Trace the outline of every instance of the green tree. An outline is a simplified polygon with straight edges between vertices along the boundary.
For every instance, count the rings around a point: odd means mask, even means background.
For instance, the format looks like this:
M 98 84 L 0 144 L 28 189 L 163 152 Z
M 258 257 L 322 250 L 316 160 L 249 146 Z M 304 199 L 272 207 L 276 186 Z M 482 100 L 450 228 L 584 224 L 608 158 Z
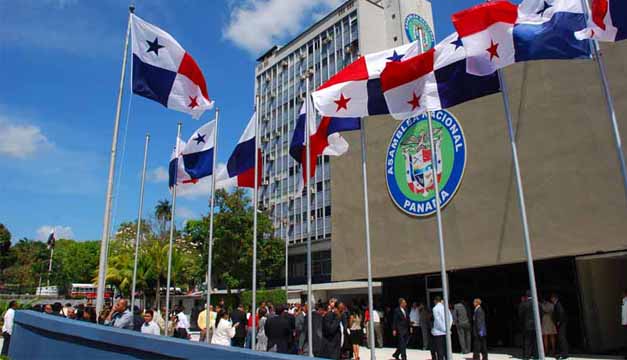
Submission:
M 155 208 L 155 217 L 158 223 L 159 229 L 159 237 L 165 237 L 167 227 L 167 223 L 171 220 L 171 206 L 169 200 L 160 200 Z
M 99 241 L 79 241 L 64 239 L 56 240 L 52 264 L 52 269 L 51 284 L 58 286 L 61 293 L 69 293 L 72 283 L 92 283 L 93 269 L 98 266 L 99 245 Z
M 11 235 L 10 231 L 6 228 L 4 224 L 0 223 L 0 271 L 1 271 L 11 264 L 10 248 L 11 246 Z
M 216 205 L 217 209 L 215 215 L 212 272 L 212 286 L 222 285 L 229 290 L 244 287 L 250 287 L 251 282 L 253 225 L 253 210 L 250 199 L 242 189 L 237 189 L 230 193 L 221 189 L 216 192 Z M 272 236 L 274 232 L 271 220 L 266 213 L 258 213 L 258 227 L 257 256 L 260 282 L 263 283 L 269 279 L 281 276 L 281 270 L 284 263 L 284 247 L 282 242 Z M 203 255 L 199 262 L 202 266 L 200 276 L 204 281 L 204 272 L 207 266 L 207 246 L 209 235 L 209 216 L 205 216 L 201 221 L 188 221 L 183 233 L 197 248 Z
M 5 284 L 21 288 L 24 292 L 33 292 L 38 284 L 39 276 L 46 276 L 49 252 L 46 250 L 46 245 L 41 242 L 22 238 L 15 245 L 10 248 L 10 256 L 12 260 L 12 264 L 3 271 L 2 276 Z

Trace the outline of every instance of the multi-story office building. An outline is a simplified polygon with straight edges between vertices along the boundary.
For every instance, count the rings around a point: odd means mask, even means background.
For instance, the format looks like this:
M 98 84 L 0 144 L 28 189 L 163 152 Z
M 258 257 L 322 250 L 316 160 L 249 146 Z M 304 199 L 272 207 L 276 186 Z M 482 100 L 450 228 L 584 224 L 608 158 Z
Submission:
M 296 282 L 304 280 L 306 273 L 306 252 L 307 231 L 306 218 L 307 206 L 305 197 L 295 193 L 303 170 L 289 155 L 289 145 L 305 94 L 305 76 L 310 77 L 310 90 L 315 89 L 359 56 L 360 52 L 379 50 L 385 45 L 384 5 L 382 1 L 352 0 L 346 2 L 282 47 L 274 46 L 259 58 L 255 73 L 256 79 L 256 94 L 260 96 L 260 129 L 264 166 L 260 204 L 270 212 L 276 231 L 275 235 L 289 243 L 289 277 Z M 312 191 L 311 206 L 312 268 L 315 282 L 330 280 L 331 272 L 332 210 L 331 206 L 330 171 L 329 157 L 325 156 L 318 159 L 317 170 L 311 184 Z
M 258 59 L 259 63 L 256 69 L 256 92 L 260 97 L 260 133 L 264 165 L 260 204 L 270 212 L 276 231 L 276 236 L 289 242 L 289 277 L 302 278 L 306 277 L 305 245 L 307 240 L 306 214 L 307 210 L 306 198 L 294 192 L 298 190 L 298 182 L 302 175 L 302 167 L 289 156 L 289 146 L 295 125 L 305 94 L 305 76 L 310 73 L 310 88 L 314 89 L 356 58 L 359 50 L 359 27 L 358 6 L 377 6 L 363 1 L 351 1 L 330 14 L 283 47 L 275 46 Z M 331 218 L 332 214 L 331 203 L 329 157 L 318 158 L 318 168 L 312 182 L 311 231 L 313 251 L 312 256 L 313 275 L 318 280 L 330 280 L 331 268 L 330 242 L 332 237 Z

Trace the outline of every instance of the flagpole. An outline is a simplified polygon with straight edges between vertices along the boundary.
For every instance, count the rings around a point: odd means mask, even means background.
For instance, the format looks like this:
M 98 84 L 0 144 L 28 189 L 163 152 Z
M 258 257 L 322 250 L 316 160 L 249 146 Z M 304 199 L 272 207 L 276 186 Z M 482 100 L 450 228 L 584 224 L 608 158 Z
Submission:
M 135 246 L 134 264 L 133 273 L 132 283 L 131 300 L 131 306 L 132 308 L 135 304 L 136 280 L 137 276 L 138 256 L 139 245 L 141 233 L 141 227 L 142 215 L 144 196 L 144 188 L 146 173 L 147 163 L 148 149 L 150 138 L 149 132 L 145 137 L 144 158 L 143 163 L 141 183 L 140 190 L 140 198 L 138 211 L 137 226 Z
M 438 236 L 441 271 L 441 277 L 444 302 L 444 311 L 446 331 L 446 343 L 447 359 L 453 359 L 452 351 L 451 332 L 450 333 L 451 320 L 449 312 L 449 296 L 448 279 L 446 269 L 445 250 L 443 230 L 439 184 L 437 174 L 438 161 L 433 132 L 432 117 L 431 112 L 427 111 L 428 124 L 430 137 L 430 143 L 432 158 L 432 173 L 434 186 L 436 205 L 437 230 Z
M 258 166 L 259 158 L 258 154 L 259 150 L 259 137 L 260 99 L 259 95 L 256 95 L 255 112 L 255 154 L 254 152 L 255 159 L 253 201 L 253 248 L 252 281 L 252 305 L 251 309 L 252 323 L 251 349 L 254 350 L 256 347 L 256 306 L 257 272 L 257 243 L 258 231 L 257 227 L 258 219 L 258 181 L 259 173 Z
M 621 137 L 616 115 L 613 99 L 611 93 L 604 60 L 602 52 L 600 51 L 599 42 L 593 39 L 590 39 L 590 45 L 592 49 L 594 58 L 596 61 L 598 66 L 608 113 L 612 127 L 616 149 L 620 164 L 622 177 L 623 178 L 624 194 L 627 201 L 627 168 L 623 150 Z M 588 0 L 581 0 L 585 16 L 587 21 L 589 16 L 588 9 Z
M 109 235 L 114 176 L 115 176 L 115 169 L 117 145 L 121 108 L 127 58 L 127 53 L 130 34 L 132 15 L 135 9 L 134 5 L 129 5 L 129 17 L 127 27 L 123 56 L 121 73 L 113 131 L 109 168 L 103 225 L 102 238 L 100 246 L 98 281 L 96 303 L 96 314 L 100 313 L 104 305 L 104 301 L 107 254 Z
M 374 313 L 373 298 L 372 263 L 371 258 L 371 245 L 369 219 L 369 204 L 368 193 L 367 170 L 366 136 L 365 122 L 362 117 L 360 120 L 361 130 L 360 129 L 361 142 L 362 170 L 364 201 L 364 213 L 366 245 L 367 271 L 368 293 L 368 308 L 370 316 L 368 331 L 368 340 L 370 347 L 371 360 L 376 360 L 376 346 L 374 334 L 374 328 L 373 315 Z
M 175 173 L 174 183 L 172 189 L 172 202 L 171 209 L 170 232 L 169 241 L 168 258 L 167 277 L 166 300 L 166 309 L 164 330 L 165 336 L 168 336 L 168 327 L 170 307 L 170 296 L 171 274 L 171 270 L 173 246 L 175 225 L 175 214 L 176 202 L 178 170 L 179 143 L 180 133 L 181 135 L 182 122 L 179 122 L 177 126 L 176 148 L 175 153 L 177 157 L 177 165 Z M 156 290 L 160 292 L 160 289 Z
M 526 209 L 522 180 L 515 135 L 513 127 L 508 91 L 502 70 L 498 69 L 498 73 L 506 118 L 511 147 L 513 164 L 515 171 L 521 220 L 523 227 L 524 244 L 527 262 L 529 281 L 532 298 L 533 311 L 537 348 L 539 359 L 544 360 L 545 356 L 542 336 L 538 298 L 533 260 Z
M 216 177 L 217 150 L 218 138 L 218 125 L 220 110 L 216 107 L 215 120 L 215 137 L 213 154 L 212 177 L 210 208 L 210 224 L 209 233 L 208 254 L 207 277 L 206 324 L 206 341 L 208 345 L 210 342 L 209 332 L 210 326 L 210 304 L 212 288 L 211 280 L 212 272 L 212 253 L 214 224 Z
M 49 288 L 50 284 L 50 277 L 52 269 L 52 262 L 54 250 L 54 246 L 52 247 L 51 248 L 49 262 L 48 272 L 47 285 Z
M 308 356 L 313 358 L 313 342 L 312 311 L 312 306 L 311 302 L 312 298 L 312 276 L 311 229 L 311 203 L 310 184 L 311 170 L 310 131 L 309 126 L 310 108 L 309 102 L 310 98 L 310 91 L 309 86 L 310 84 L 309 73 L 306 74 L 306 97 L 305 101 L 306 115 L 305 125 L 306 157 L 305 165 L 306 169 L 306 180 L 305 185 L 307 197 L 307 213 L 306 217 L 307 225 L 307 310 L 308 348 Z

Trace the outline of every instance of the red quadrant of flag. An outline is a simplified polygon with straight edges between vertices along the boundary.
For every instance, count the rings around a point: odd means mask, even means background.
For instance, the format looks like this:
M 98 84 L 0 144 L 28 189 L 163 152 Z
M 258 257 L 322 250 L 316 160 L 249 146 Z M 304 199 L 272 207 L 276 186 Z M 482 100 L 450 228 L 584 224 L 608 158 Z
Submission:
M 365 59 L 363 56 L 358 59 L 333 76 L 326 82 L 319 87 L 318 90 L 324 89 L 332 86 L 338 84 L 351 81 L 355 81 L 366 80 L 369 78 L 368 71 Z
M 381 83 L 383 92 L 392 89 L 410 82 L 422 77 L 434 71 L 434 60 L 435 48 L 433 48 L 428 51 L 405 61 L 397 62 L 389 62 L 385 68 L 381 75 Z
M 483 3 L 457 13 L 452 16 L 452 20 L 460 37 L 466 37 L 485 30 L 489 27 L 497 23 L 504 23 L 515 24 L 518 16 L 518 7 L 507 1 L 495 1 L 493 2 Z

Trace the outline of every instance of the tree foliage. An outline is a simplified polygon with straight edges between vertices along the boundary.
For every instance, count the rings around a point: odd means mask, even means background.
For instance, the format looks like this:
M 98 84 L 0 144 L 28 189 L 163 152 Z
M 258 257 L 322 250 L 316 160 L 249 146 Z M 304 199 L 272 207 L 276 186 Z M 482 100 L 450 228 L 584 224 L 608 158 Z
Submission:
M 253 209 L 250 199 L 243 190 L 238 189 L 230 193 L 221 189 L 216 192 L 216 210 L 214 222 L 214 238 L 212 255 L 213 259 L 212 268 L 213 287 L 222 286 L 228 290 L 249 287 L 252 282 L 251 274 L 253 249 Z M 273 227 L 270 219 L 266 213 L 258 213 L 258 239 L 257 244 L 258 278 L 262 285 L 267 279 L 281 276 L 281 272 L 284 261 L 284 247 L 282 242 L 273 237 Z M 205 216 L 202 220 L 188 222 L 184 230 L 184 236 L 191 238 L 191 242 L 195 243 L 199 249 L 203 249 L 202 268 L 207 269 L 207 247 L 209 235 L 209 216 Z
M 214 227 L 212 282 L 214 287 L 225 287 L 229 290 L 250 287 L 251 278 L 253 243 L 253 208 L 249 197 L 241 189 L 232 192 L 216 191 L 216 209 Z M 136 290 L 154 304 L 159 305 L 158 289 L 166 287 L 169 240 L 169 232 L 171 221 L 170 204 L 166 199 L 156 205 L 154 214 L 156 221 L 142 221 L 138 261 Z M 189 220 L 182 231 L 175 230 L 175 238 L 172 256 L 171 286 L 186 289 L 199 288 L 206 278 L 209 231 L 209 215 L 196 220 Z M 1 281 L 35 289 L 41 276 L 44 284 L 47 279 L 48 262 L 50 253 L 43 242 L 23 239 L 10 247 L 10 234 L 4 225 L 0 225 L 0 260 L 6 257 L 8 266 L 1 269 Z M 50 284 L 58 286 L 62 292 L 69 292 L 71 283 L 97 283 L 100 241 L 79 241 L 60 239 L 56 241 Z M 135 220 L 121 223 L 110 243 L 106 282 L 115 286 L 126 296 L 131 294 L 137 224 Z M 282 242 L 273 237 L 273 226 L 267 214 L 258 213 L 258 276 L 261 287 L 269 279 L 282 276 L 284 260 L 284 247 Z M 5 241 L 9 243 L 9 248 L 3 252 Z

